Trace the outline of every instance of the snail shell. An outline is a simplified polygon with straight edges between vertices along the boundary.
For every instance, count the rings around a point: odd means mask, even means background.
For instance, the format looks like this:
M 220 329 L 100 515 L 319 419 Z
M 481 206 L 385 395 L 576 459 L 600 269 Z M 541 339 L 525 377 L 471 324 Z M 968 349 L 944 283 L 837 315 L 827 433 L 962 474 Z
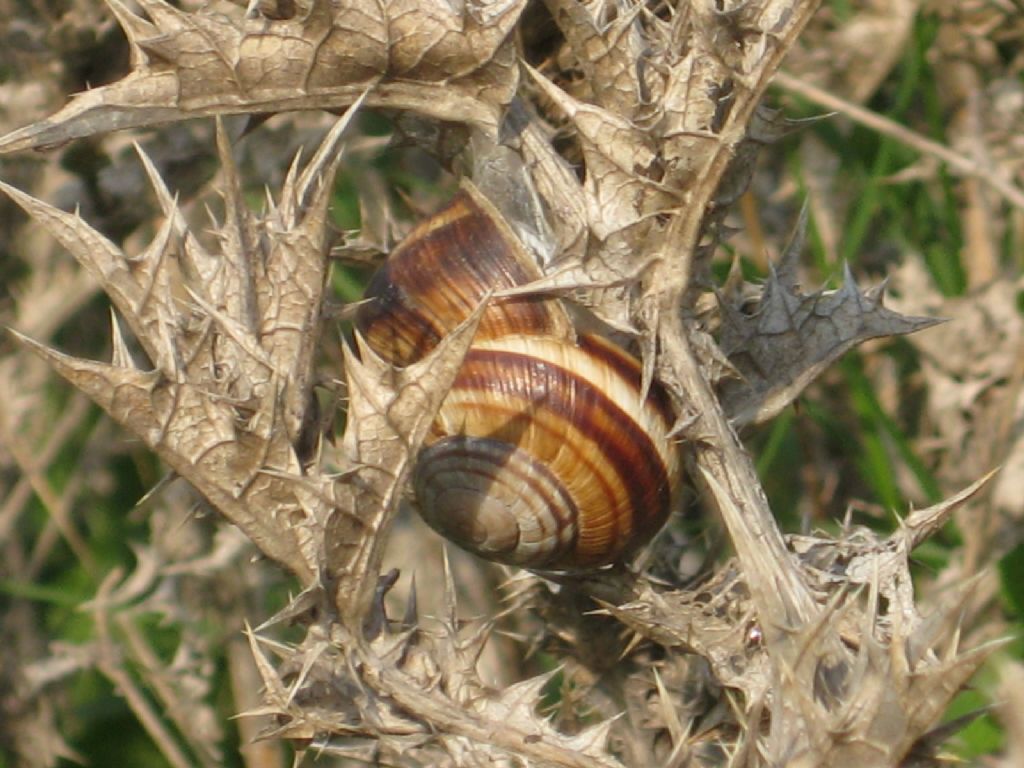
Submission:
M 577 333 L 564 306 L 556 298 L 515 296 L 492 300 L 483 315 L 473 343 L 416 462 L 412 480 L 416 505 L 427 523 L 460 546 L 497 562 L 550 570 L 572 570 L 599 566 L 626 558 L 653 537 L 668 517 L 679 478 L 678 452 L 667 435 L 674 419 L 666 394 L 656 386 L 643 398 L 640 361 L 600 335 Z M 422 358 L 474 311 L 487 292 L 515 288 L 542 277 L 539 269 L 493 207 L 467 184 L 446 207 L 414 229 L 372 279 L 355 323 L 373 351 L 402 368 Z

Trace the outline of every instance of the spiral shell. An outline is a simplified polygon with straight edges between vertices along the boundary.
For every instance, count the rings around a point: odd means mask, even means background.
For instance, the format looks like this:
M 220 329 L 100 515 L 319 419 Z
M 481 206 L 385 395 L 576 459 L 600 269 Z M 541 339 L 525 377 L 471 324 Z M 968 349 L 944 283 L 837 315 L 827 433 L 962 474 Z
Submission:
M 577 332 L 559 300 L 535 296 L 515 296 L 493 300 L 484 312 L 473 343 L 415 464 L 413 486 L 417 507 L 429 525 L 464 548 L 490 560 L 540 569 L 567 570 L 595 567 L 628 557 L 660 530 L 671 509 L 680 469 L 677 452 L 668 436 L 674 418 L 666 395 L 656 386 L 643 398 L 640 361 L 601 336 Z M 542 276 L 499 214 L 471 187 L 466 187 L 443 209 L 416 228 L 395 250 L 371 282 L 355 324 L 375 352 L 401 368 L 421 359 L 476 308 L 487 292 L 519 287 Z

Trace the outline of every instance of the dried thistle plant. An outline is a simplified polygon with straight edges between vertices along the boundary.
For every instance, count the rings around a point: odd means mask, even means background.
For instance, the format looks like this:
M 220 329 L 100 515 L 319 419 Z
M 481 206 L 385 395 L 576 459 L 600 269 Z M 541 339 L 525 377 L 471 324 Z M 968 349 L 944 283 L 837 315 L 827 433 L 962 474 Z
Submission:
M 2 189 L 67 249 L 106 292 L 116 308 L 109 364 L 71 357 L 18 333 L 19 339 L 144 443 L 302 587 L 287 609 L 248 635 L 264 693 L 248 714 L 275 717 L 269 736 L 384 765 L 646 765 L 825 766 L 930 764 L 943 711 L 991 649 L 958 647 L 960 610 L 971 582 L 940 608 L 918 608 L 909 571 L 909 553 L 979 489 L 980 481 L 943 503 L 911 513 L 891 537 L 852 527 L 838 536 L 782 537 L 737 429 L 772 419 L 847 350 L 868 339 L 910 333 L 934 323 L 887 309 L 880 288 L 861 290 L 849 273 L 839 290 L 803 291 L 797 278 L 803 223 L 764 285 L 748 284 L 736 272 L 719 284 L 710 271 L 726 212 L 746 187 L 757 152 L 790 128 L 760 101 L 768 83 L 815 10 L 815 2 L 580 4 L 563 0 L 472 3 L 275 1 L 180 10 L 161 0 L 107 1 L 131 45 L 131 73 L 117 82 L 78 94 L 59 113 L 0 138 L 0 154 L 43 148 L 112 131 L 215 116 L 222 212 L 208 238 L 188 218 L 147 154 L 139 152 L 163 219 L 151 242 L 133 250 L 120 247 L 86 222 L 4 183 Z M 468 623 L 458 617 L 454 580 L 446 569 L 440 618 L 420 619 L 414 590 L 402 621 L 386 615 L 395 573 L 381 573 L 384 554 L 417 455 L 472 341 L 484 304 L 420 362 L 398 370 L 352 344 L 344 348 L 345 429 L 338 446 L 324 440 L 323 416 L 315 407 L 333 237 L 327 209 L 346 131 L 361 109 L 389 110 L 406 135 L 469 176 L 541 262 L 546 274 L 528 290 L 570 300 L 633 341 L 642 354 L 644 378 L 669 392 L 692 480 L 723 521 L 735 554 L 696 587 L 619 567 L 552 581 L 521 572 L 506 583 L 503 613 Z M 259 214 L 247 206 L 224 116 L 328 109 L 342 114 L 308 159 L 297 160 Z M 540 708 L 551 673 L 500 688 L 486 684 L 478 664 L 499 620 L 517 629 L 527 645 L 553 651 L 565 679 L 555 719 Z M 103 617 L 120 601 L 113 580 L 92 606 Z M 285 620 L 301 625 L 304 637 L 288 644 L 272 633 Z M 552 33 L 534 36 L 525 13 L 542 16 Z M 188 764 L 170 739 L 156 736 L 174 764 Z M 656 544 L 666 561 L 680 556 L 668 537 Z M 363 252 L 350 242 L 335 254 Z

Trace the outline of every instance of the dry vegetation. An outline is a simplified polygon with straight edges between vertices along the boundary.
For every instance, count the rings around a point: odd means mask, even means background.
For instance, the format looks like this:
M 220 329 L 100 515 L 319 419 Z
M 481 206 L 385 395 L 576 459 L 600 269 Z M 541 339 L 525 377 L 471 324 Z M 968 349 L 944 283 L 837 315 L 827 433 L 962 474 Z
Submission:
M 81 755 L 99 764 L 283 766 L 293 749 L 325 764 L 628 766 L 934 766 L 958 753 L 989 767 L 1024 765 L 1023 673 L 1012 637 L 1024 610 L 1024 277 L 1024 9 L 1013 0 L 980 2 L 594 2 L 563 0 L 456 3 L 296 0 L 197 3 L 0 0 L 0 142 L 2 321 L 13 329 L 0 350 L 0 765 L 50 766 Z M 530 289 L 566 299 L 632 339 L 649 375 L 670 392 L 688 467 L 686 507 L 632 567 L 546 577 L 487 564 L 443 545 L 401 504 L 412 462 L 474 334 L 466 324 L 417 365 L 399 371 L 358 350 L 347 323 L 365 275 L 419 218 L 453 193 L 456 177 L 470 178 L 541 260 L 546 277 Z M 974 707 L 997 703 L 990 740 L 960 740 L 963 689 L 984 664 Z

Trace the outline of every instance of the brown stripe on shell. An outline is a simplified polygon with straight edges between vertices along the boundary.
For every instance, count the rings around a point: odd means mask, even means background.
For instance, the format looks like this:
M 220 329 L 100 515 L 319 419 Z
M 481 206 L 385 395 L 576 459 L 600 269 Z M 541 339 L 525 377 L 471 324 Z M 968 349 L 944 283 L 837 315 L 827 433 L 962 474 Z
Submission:
M 447 331 L 432 322 L 413 305 L 399 284 L 389 278 L 387 265 L 376 274 L 365 295 L 372 300 L 360 307 L 356 317 L 356 326 L 372 350 L 394 365 L 405 367 L 423 356 L 425 350 L 430 350 L 438 345 Z
M 612 537 L 606 542 L 612 552 L 576 552 L 576 562 L 568 564 L 579 566 L 606 560 L 632 548 L 635 532 L 657 531 L 668 513 L 671 501 L 670 481 L 660 453 L 653 441 L 623 410 L 592 383 L 552 361 L 540 360 L 527 355 L 501 350 L 470 349 L 455 383 L 453 390 L 471 390 L 494 395 L 479 404 L 484 408 L 508 413 L 503 424 L 499 420 L 489 438 L 510 430 L 532 429 L 551 432 L 550 427 L 536 418 L 544 411 L 565 424 L 585 425 L 585 433 L 599 448 L 626 492 L 629 509 L 612 513 L 608 522 L 616 524 L 618 537 Z M 597 520 L 584 519 L 581 524 L 580 547 L 584 547 L 589 529 Z M 528 427 L 513 416 L 518 413 L 530 415 Z M 580 506 L 581 514 L 587 517 L 597 512 Z M 549 439 L 565 442 L 565 435 L 555 433 Z M 606 488 L 609 500 L 616 499 L 614 489 Z M 589 467 L 595 479 L 601 478 L 601 472 Z M 631 524 L 622 514 L 638 517 Z
M 636 389 L 639 394 L 642 383 L 642 364 L 638 359 L 608 339 L 592 334 L 580 334 L 576 343 L 580 348 L 603 361 Z M 668 431 L 674 423 L 674 414 L 668 393 L 656 382 L 652 381 L 645 403 L 654 408 L 661 418 Z
M 481 433 L 494 440 L 513 444 L 525 453 L 537 454 L 540 439 L 550 446 L 557 445 L 573 453 L 572 478 L 589 490 L 592 496 L 608 503 L 599 508 L 583 499 L 572 501 L 577 511 L 584 510 L 575 533 L 576 549 L 561 561 L 564 567 L 579 567 L 609 560 L 625 547 L 632 533 L 630 514 L 619 514 L 613 511 L 621 506 L 621 502 L 629 503 L 629 487 L 602 456 L 592 460 L 587 457 L 582 440 L 578 437 L 568 436 L 540 419 L 532 417 L 524 400 L 481 399 L 464 405 L 472 411 L 471 417 L 475 426 L 482 422 L 492 425 L 488 430 L 478 430 L 464 423 L 464 434 Z M 552 472 L 564 487 L 569 478 L 564 472 Z M 601 467 L 608 467 L 618 483 L 612 482 Z M 566 423 L 558 413 L 551 412 L 559 425 Z M 573 489 L 566 486 L 566 494 L 572 497 Z M 537 463 L 542 463 L 544 456 L 535 456 Z M 542 409 L 537 408 L 532 412 L 537 416 Z M 570 423 L 566 429 L 575 429 Z M 599 455 L 600 448 L 593 451 Z
M 516 477 L 551 514 L 550 519 L 540 518 L 543 540 L 554 542 L 553 548 L 527 558 L 525 550 L 518 549 L 524 535 L 520 527 L 516 548 L 508 551 L 484 550 L 474 544 L 470 536 L 453 524 L 449 509 L 421 510 L 428 523 L 440 532 L 465 548 L 487 557 L 510 564 L 541 566 L 562 561 L 566 553 L 575 549 L 578 533 L 578 511 L 572 498 L 550 470 L 527 453 L 504 441 L 464 436 L 446 437 L 421 452 L 415 472 L 416 488 L 423 488 L 438 471 L 439 464 L 453 460 L 461 463 L 460 472 L 498 482 L 511 487 L 516 487 L 510 480 Z M 472 467 L 471 461 L 493 464 L 494 471 L 486 474 L 480 469 Z M 553 531 L 544 522 L 553 522 Z M 553 489 L 557 495 L 553 497 L 548 491 Z
M 518 287 L 541 277 L 539 270 L 487 203 L 467 190 L 460 191 L 447 206 L 418 227 L 397 247 L 371 281 L 365 295 L 369 301 L 357 312 L 356 326 L 374 350 L 396 365 L 405 366 L 423 357 L 449 332 L 470 315 L 488 293 Z M 478 340 L 518 334 L 540 334 L 572 338 L 571 323 L 560 304 L 544 297 L 520 296 L 495 299 L 485 312 L 476 336 Z
M 554 499 L 544 493 L 545 486 L 537 482 L 537 478 L 526 472 L 519 471 L 524 463 L 529 463 L 531 471 L 546 475 L 550 487 L 561 487 L 557 480 L 547 468 L 528 457 L 529 461 L 512 461 L 512 454 L 516 453 L 523 454 L 514 445 L 504 441 L 466 436 L 448 437 L 427 449 L 434 451 L 446 443 L 448 447 L 446 453 L 454 458 L 481 458 L 480 449 L 483 444 L 488 444 L 491 452 L 488 458 L 492 458 L 499 454 L 504 454 L 500 462 L 493 462 L 496 468 L 514 474 L 545 500 L 547 507 L 553 511 L 553 516 L 556 526 L 556 534 L 568 529 L 577 512 L 573 500 L 566 494 L 562 494 L 565 505 L 555 503 Z

